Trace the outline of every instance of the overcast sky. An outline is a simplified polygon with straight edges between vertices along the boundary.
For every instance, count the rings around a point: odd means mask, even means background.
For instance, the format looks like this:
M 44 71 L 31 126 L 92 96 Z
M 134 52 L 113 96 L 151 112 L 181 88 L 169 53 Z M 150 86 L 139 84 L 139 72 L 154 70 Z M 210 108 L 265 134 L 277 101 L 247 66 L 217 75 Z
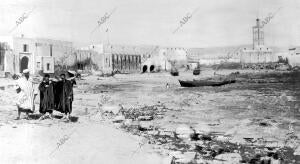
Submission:
M 269 12 L 274 12 L 282 7 L 270 22 L 265 27 L 265 39 L 266 45 L 273 46 L 291 46 L 296 45 L 300 46 L 300 0 L 1 0 L 0 9 L 0 35 L 14 35 L 19 36 L 23 34 L 28 37 L 43 37 L 71 41 L 78 46 L 83 46 L 94 43 L 108 42 L 115 44 L 123 44 L 138 45 L 142 44 L 151 45 L 176 46 L 185 47 L 207 47 L 226 46 L 246 44 L 252 44 L 252 27 L 257 16 L 263 19 L 268 16 Z M 97 21 L 107 12 L 111 12 L 115 7 L 116 9 L 109 19 L 91 34 L 97 25 Z M 179 25 L 180 20 L 188 13 L 192 13 L 196 9 L 198 9 L 188 21 L 176 33 L 172 33 Z M 30 11 L 35 8 L 28 18 L 23 21 L 13 32 L 9 32 L 14 28 L 19 17 L 25 12 Z M 105 32 L 107 28 L 109 31 Z

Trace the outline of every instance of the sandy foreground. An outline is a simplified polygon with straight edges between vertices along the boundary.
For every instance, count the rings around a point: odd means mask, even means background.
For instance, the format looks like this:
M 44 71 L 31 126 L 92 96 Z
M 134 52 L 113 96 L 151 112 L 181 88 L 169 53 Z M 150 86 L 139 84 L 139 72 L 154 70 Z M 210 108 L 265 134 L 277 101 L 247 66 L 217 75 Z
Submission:
M 262 94 L 256 89 L 234 89 L 226 87 L 193 89 L 186 89 L 179 86 L 178 79 L 187 79 L 194 78 L 189 73 L 183 74 L 179 77 L 173 77 L 166 73 L 117 75 L 113 77 L 104 77 L 88 76 L 79 81 L 75 90 L 75 98 L 73 112 L 74 121 L 67 123 L 58 120 L 60 113 L 54 113 L 58 116 L 53 120 L 47 120 L 37 121 L 38 111 L 35 119 L 15 121 L 16 111 L 14 104 L 15 93 L 12 87 L 13 81 L 8 79 L 1 79 L 0 102 L 0 148 L 0 163 L 154 163 L 171 163 L 172 155 L 178 148 L 170 142 L 164 143 L 156 141 L 151 144 L 146 144 L 145 138 L 150 137 L 157 131 L 166 133 L 175 132 L 178 127 L 183 126 L 191 127 L 202 135 L 211 134 L 218 134 L 216 141 L 244 144 L 248 144 L 245 138 L 263 141 L 259 144 L 268 144 L 277 149 L 288 146 L 293 151 L 289 152 L 291 156 L 299 148 L 300 126 L 298 110 L 299 97 L 285 93 L 274 91 L 270 94 Z M 110 106 L 121 106 L 126 109 L 154 106 L 162 106 L 166 110 L 161 118 L 146 122 L 157 128 L 148 131 L 135 133 L 125 131 L 120 124 L 115 124 L 108 120 L 104 120 L 99 117 L 99 104 Z M 205 145 L 206 141 L 183 141 L 187 145 Z M 212 76 L 213 71 L 206 71 L 201 77 Z M 195 148 L 189 147 L 182 151 L 194 152 Z M 221 71 L 223 75 L 234 71 Z M 209 160 L 214 164 L 218 161 Z M 294 157 L 289 157 L 294 162 Z M 237 150 L 231 150 L 237 154 Z M 228 163 L 233 163 L 229 159 Z

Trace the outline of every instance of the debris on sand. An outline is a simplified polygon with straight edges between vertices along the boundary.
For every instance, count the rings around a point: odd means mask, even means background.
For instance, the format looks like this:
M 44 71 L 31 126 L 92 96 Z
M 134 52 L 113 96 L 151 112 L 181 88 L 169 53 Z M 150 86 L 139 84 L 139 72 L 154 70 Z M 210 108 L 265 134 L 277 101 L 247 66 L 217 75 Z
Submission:
M 145 138 L 149 144 L 156 145 L 160 147 L 158 151 L 166 150 L 172 153 L 168 154 L 172 157 L 172 163 L 251 163 L 274 162 L 272 163 L 281 162 L 292 163 L 297 158 L 297 151 L 295 151 L 295 155 L 293 155 L 294 151 L 292 148 L 284 146 L 278 146 L 278 143 L 273 144 L 273 141 L 266 138 L 245 138 L 245 142 L 243 144 L 235 143 L 233 137 L 228 134 L 214 133 L 209 125 L 203 124 L 195 125 L 194 127 L 186 124 L 180 124 L 174 130 L 161 129 L 155 122 L 162 118 L 156 115 L 161 115 L 170 110 L 161 104 L 158 105 L 122 108 L 119 112 L 112 120 L 115 123 L 121 124 L 121 128 L 135 135 L 141 136 Z M 258 119 L 246 121 L 248 124 L 254 121 L 254 126 L 268 127 L 273 127 L 277 124 L 271 119 Z
M 180 126 L 176 128 L 175 132 L 176 136 L 177 137 L 184 140 L 184 139 L 191 140 L 192 136 L 194 136 L 195 132 L 195 130 L 190 127 L 186 125 L 180 125 Z

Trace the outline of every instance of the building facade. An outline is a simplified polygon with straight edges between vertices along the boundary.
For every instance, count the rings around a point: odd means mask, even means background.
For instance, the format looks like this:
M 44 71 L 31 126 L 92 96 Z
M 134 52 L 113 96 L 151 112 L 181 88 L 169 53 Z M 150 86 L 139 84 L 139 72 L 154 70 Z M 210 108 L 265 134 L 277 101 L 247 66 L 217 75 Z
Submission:
M 123 73 L 133 73 L 140 72 L 141 70 L 141 54 L 139 51 L 137 46 L 115 45 L 106 45 L 104 48 L 105 63 L 104 64 L 105 67 L 110 69 L 114 72 Z
M 298 66 L 299 68 L 300 64 L 300 47 L 293 47 L 295 48 L 290 48 L 289 51 L 287 58 L 288 59 L 288 63 L 293 67 Z
M 29 69 L 31 74 L 36 74 L 41 72 L 46 73 L 54 73 L 56 65 L 68 65 L 74 63 L 75 59 L 73 53 L 72 43 L 70 42 L 39 38 L 26 38 L 23 36 L 19 37 L 5 36 L 0 38 L 0 42 L 7 44 L 6 52 L 11 55 L 5 55 L 4 61 L 7 61 L 4 64 L 7 69 L 4 70 L 4 72 L 8 72 L 12 74 L 20 73 L 25 69 Z
M 14 58 L 12 50 L 9 45 L 5 42 L 0 42 L 0 77 L 5 77 L 5 73 L 8 72 L 13 72 L 14 67 L 13 67 L 14 65 L 12 64 L 14 60 Z

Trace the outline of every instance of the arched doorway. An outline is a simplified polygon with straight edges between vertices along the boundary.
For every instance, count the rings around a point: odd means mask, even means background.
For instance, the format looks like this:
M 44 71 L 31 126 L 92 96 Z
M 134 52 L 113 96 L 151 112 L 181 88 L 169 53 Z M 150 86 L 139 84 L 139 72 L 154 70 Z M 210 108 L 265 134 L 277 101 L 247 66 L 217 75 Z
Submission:
M 24 69 L 28 69 L 28 65 L 29 59 L 27 56 L 23 56 L 25 57 L 22 57 L 20 64 L 20 72 L 23 72 Z
M 143 73 L 145 73 L 146 72 L 148 68 L 147 65 L 144 65 L 143 68 Z
M 152 65 L 150 67 L 150 72 L 153 72 L 155 67 L 156 66 Z

